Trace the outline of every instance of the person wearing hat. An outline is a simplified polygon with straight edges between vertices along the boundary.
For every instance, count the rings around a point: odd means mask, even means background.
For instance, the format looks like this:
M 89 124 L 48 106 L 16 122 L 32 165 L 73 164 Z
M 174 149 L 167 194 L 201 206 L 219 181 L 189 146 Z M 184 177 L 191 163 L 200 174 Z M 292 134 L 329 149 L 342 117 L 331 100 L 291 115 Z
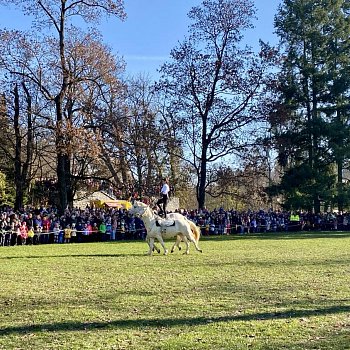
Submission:
M 168 196 L 170 189 L 168 182 L 166 178 L 163 178 L 163 184 L 160 192 L 161 196 L 161 197 L 156 203 L 160 210 L 160 214 L 163 214 L 165 218 L 166 216 L 166 208 L 168 201 L 169 196 Z M 162 207 L 161 205 L 162 203 Z

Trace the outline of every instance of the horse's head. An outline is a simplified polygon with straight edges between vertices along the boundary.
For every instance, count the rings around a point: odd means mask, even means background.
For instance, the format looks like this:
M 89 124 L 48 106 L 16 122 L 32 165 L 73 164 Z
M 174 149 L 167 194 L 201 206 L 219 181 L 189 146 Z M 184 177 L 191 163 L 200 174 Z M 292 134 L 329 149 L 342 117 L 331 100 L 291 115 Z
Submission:
M 144 214 L 148 207 L 147 205 L 141 202 L 137 201 L 134 201 L 133 200 L 131 210 L 130 208 L 129 213 L 134 215 L 137 216 L 142 216 Z

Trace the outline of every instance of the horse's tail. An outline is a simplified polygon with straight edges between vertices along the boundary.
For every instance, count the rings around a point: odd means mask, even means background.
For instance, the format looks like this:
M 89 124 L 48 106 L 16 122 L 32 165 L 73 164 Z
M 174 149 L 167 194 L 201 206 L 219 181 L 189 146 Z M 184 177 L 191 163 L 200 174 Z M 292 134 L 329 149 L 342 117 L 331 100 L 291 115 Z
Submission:
M 196 225 L 190 220 L 188 220 L 188 222 L 190 226 L 192 232 L 197 243 L 198 243 L 198 242 L 200 238 L 200 228 Z

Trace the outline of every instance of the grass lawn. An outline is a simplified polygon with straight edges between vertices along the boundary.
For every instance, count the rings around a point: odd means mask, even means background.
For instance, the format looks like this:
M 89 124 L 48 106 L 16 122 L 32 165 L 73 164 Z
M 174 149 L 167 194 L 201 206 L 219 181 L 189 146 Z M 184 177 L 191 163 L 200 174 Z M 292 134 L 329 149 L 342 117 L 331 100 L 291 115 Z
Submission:
M 147 247 L 145 242 L 126 242 L 0 247 L 0 349 L 80 349 L 167 349 L 171 350 L 188 349 L 340 349 L 350 349 L 350 233 L 290 233 L 253 236 L 227 236 L 204 238 L 199 242 L 204 254 L 197 253 L 191 244 L 191 254 L 186 256 L 178 251 L 168 256 L 158 255 L 146 256 Z

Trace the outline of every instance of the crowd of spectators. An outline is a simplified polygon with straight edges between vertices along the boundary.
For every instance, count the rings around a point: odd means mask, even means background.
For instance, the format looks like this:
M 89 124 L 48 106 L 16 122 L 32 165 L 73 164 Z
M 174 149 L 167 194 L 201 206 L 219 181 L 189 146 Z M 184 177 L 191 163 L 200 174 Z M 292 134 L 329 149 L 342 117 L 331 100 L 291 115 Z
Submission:
M 104 208 L 67 209 L 63 215 L 59 216 L 56 208 L 28 208 L 22 211 L 14 212 L 10 207 L 5 207 L 0 210 L 0 246 L 35 244 L 106 241 L 141 239 L 145 239 L 146 233 L 142 220 L 129 214 L 126 209 Z M 252 233 L 310 230 L 350 230 L 350 214 L 344 213 L 337 214 L 333 213 L 316 214 L 306 213 L 293 213 L 277 210 L 244 211 L 230 210 L 226 211 L 222 208 L 211 210 L 180 210 L 181 213 L 200 226 L 202 235 L 231 235 L 236 234 L 240 235 Z
M 203 235 L 240 234 L 271 232 L 301 231 L 320 230 L 337 230 L 339 229 L 350 230 L 350 213 L 340 214 L 332 213 L 316 214 L 305 212 L 293 212 L 277 210 L 242 211 L 232 210 L 225 211 L 221 208 L 212 211 L 204 210 L 184 211 L 183 214 L 200 226 Z
M 4 208 L 0 212 L 0 245 L 12 245 L 35 244 L 82 242 L 109 241 L 131 239 L 144 239 L 146 235 L 145 229 L 141 220 L 129 214 L 127 210 L 110 208 L 106 209 L 92 208 L 88 207 L 82 210 L 78 209 L 66 210 L 64 215 L 59 216 L 58 211 L 54 208 L 45 208 L 35 209 L 29 208 L 25 211 L 15 212 L 10 208 Z

